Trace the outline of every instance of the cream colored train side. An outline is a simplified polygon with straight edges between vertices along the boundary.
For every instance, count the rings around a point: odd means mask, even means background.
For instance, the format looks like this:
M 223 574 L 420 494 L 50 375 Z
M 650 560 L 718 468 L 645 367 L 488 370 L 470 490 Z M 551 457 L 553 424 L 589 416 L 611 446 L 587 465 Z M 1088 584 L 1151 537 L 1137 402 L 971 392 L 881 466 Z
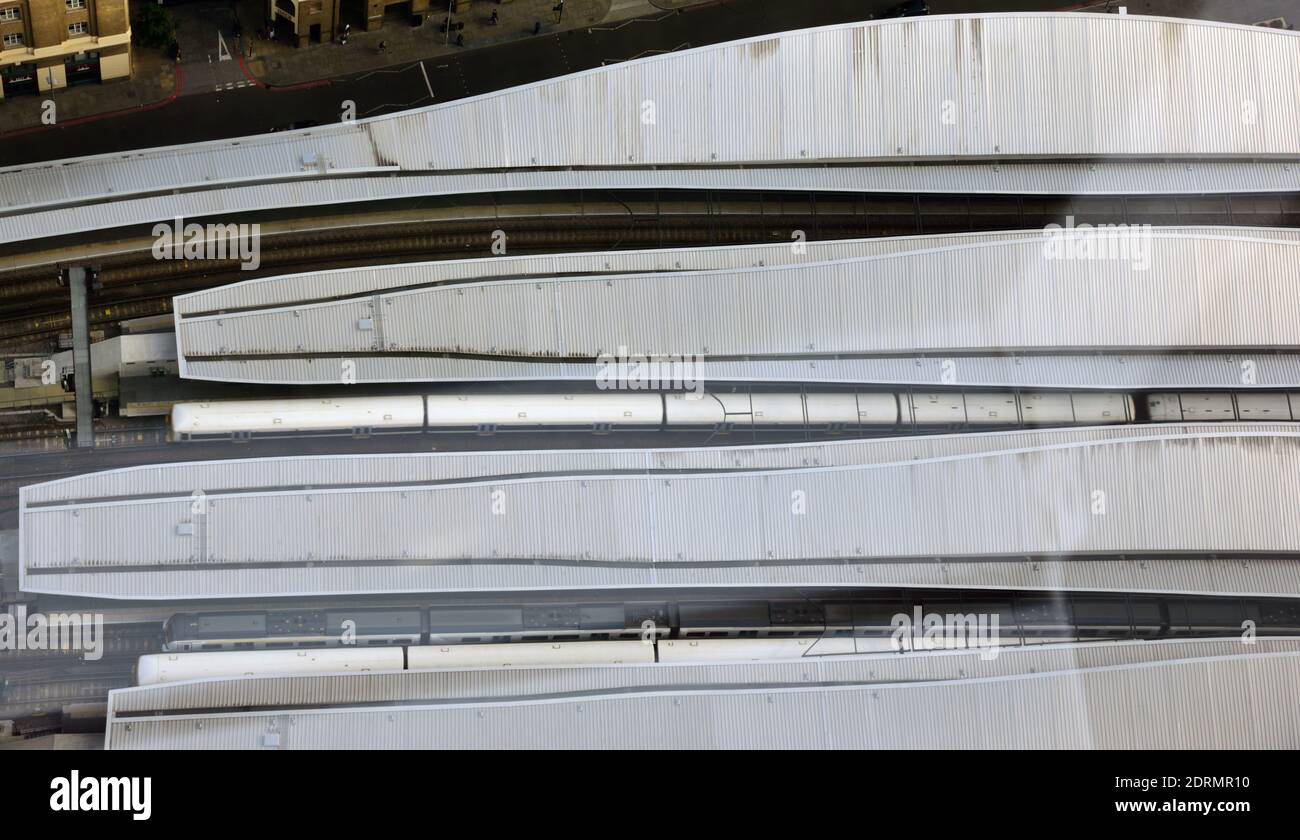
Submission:
M 636 664 L 768 661 L 809 657 L 899 653 L 891 637 L 831 636 L 792 638 L 690 639 L 625 640 L 396 646 L 175 653 L 143 655 L 136 666 L 137 682 L 141 686 L 204 679 L 315 674 L 445 670 L 517 667 L 568 667 Z M 989 641 L 993 646 L 1014 647 L 1028 643 L 1015 634 Z M 968 647 L 965 641 L 941 641 L 936 650 L 959 650 Z M 1035 643 L 1075 643 L 1074 637 L 1036 639 Z
M 1198 422 L 1231 421 L 1300 421 L 1300 393 L 1266 392 L 1185 392 L 1181 393 L 1153 393 L 1144 398 L 1147 417 L 1153 422 L 1172 422 L 1191 421 Z
M 139 686 L 202 679 L 252 676 L 451 669 L 486 667 L 603 665 L 656 661 L 655 645 L 637 640 L 590 641 L 363 647 L 170 653 L 151 654 L 140 657 L 135 668 Z
M 1113 392 L 1045 392 L 1017 394 L 1012 392 L 809 393 L 760 391 L 753 393 L 720 393 L 466 394 L 202 402 L 176 404 L 172 411 L 172 431 L 181 438 L 239 434 L 430 430 L 681 428 L 770 427 L 1025 426 L 1126 423 L 1136 419 L 1132 396 Z

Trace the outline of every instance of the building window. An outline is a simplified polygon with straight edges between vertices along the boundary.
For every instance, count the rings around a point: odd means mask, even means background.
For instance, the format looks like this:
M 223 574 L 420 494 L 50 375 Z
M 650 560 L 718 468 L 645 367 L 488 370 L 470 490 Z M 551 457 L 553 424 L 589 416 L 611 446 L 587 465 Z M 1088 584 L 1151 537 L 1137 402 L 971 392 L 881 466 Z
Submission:
M 82 9 L 86 8 L 86 0 L 65 0 L 65 8 L 70 11 Z
M 3 44 L 5 49 L 23 46 L 23 37 L 22 33 L 15 33 L 11 34 L 6 34 L 3 40 Z
M 21 20 L 21 14 L 20 7 L 16 6 L 9 6 L 11 7 L 0 8 L 0 21 L 14 21 Z
M 68 25 L 68 35 L 71 37 L 79 36 L 88 34 L 88 26 L 86 22 L 75 22 Z

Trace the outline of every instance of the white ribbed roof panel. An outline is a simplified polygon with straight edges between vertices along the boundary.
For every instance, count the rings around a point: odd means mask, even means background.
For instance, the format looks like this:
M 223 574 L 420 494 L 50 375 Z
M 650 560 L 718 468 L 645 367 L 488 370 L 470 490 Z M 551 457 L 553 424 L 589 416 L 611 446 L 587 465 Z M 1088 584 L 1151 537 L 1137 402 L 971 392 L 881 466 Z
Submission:
M 1163 658 L 1123 662 L 1137 648 L 1097 644 L 1097 649 L 1006 651 L 989 663 L 972 655 L 804 660 L 794 663 L 618 667 L 556 670 L 520 669 L 439 674 L 348 675 L 277 680 L 213 681 L 111 693 L 107 746 L 116 749 L 256 748 L 270 745 L 262 736 L 272 732 L 279 748 L 842 748 L 1294 748 L 1300 744 L 1300 715 L 1292 699 L 1300 673 L 1300 655 L 1282 640 L 1248 653 L 1222 651 L 1222 642 L 1150 644 L 1145 649 Z M 256 712 L 236 711 L 237 705 L 272 705 Z M 196 713 L 166 712 L 180 704 Z M 964 678 L 949 673 L 960 663 Z M 362 696 L 377 704 L 361 708 Z M 1121 661 L 1103 665 L 1107 654 Z M 1061 667 L 1063 655 L 1076 661 Z
M 575 471 L 570 474 L 415 483 L 276 485 L 257 480 L 263 461 L 241 462 L 252 478 L 240 489 L 132 496 L 114 499 L 37 502 L 43 488 L 24 491 L 21 503 L 23 589 L 121 598 L 254 597 L 309 593 L 553 587 L 825 582 L 813 565 L 858 581 L 864 573 L 856 564 L 905 558 L 1208 553 L 1292 554 L 1300 550 L 1300 535 L 1290 525 L 1300 514 L 1300 435 L 1224 426 L 1215 431 L 1131 430 L 1127 436 L 1059 432 L 1041 445 L 869 463 L 806 464 L 728 473 Z M 158 470 L 204 468 L 175 464 Z
M 989 242 L 1002 242 L 1042 238 L 1042 230 L 1028 230 L 813 241 L 803 243 L 803 253 L 798 253 L 787 243 L 523 255 L 355 267 L 257 278 L 174 297 L 174 309 L 181 318 L 208 312 L 281 306 L 331 298 L 371 294 L 399 287 L 505 277 L 727 269 L 819 262 Z M 1161 234 L 1173 231 L 1300 242 L 1300 230 L 1283 228 L 1253 229 L 1222 227 L 1158 229 Z
M 26 165 L 0 169 L 0 213 L 54 204 L 145 193 L 161 189 L 208 188 L 228 183 L 269 179 L 319 178 L 322 165 L 329 173 L 385 170 L 377 161 L 367 131 L 359 124 L 342 124 L 309 131 L 247 137 L 234 140 L 191 144 Z
M 178 321 L 178 346 L 183 357 L 398 352 L 584 358 L 617 353 L 741 357 L 1049 350 L 1300 347 L 1300 327 L 1290 313 L 1300 310 L 1300 244 L 1290 241 L 1161 230 L 1159 234 L 1140 231 L 962 241 L 931 249 L 823 262 L 814 254 L 784 265 L 710 271 L 506 280 L 409 291 L 275 309 L 186 318 Z M 370 319 L 383 330 L 358 330 L 361 320 Z M 1241 293 L 1244 278 L 1250 278 L 1250 293 Z M 1103 258 L 1072 255 L 1098 252 Z
M 334 156 L 339 167 L 398 166 L 405 170 L 450 170 L 563 166 L 713 165 L 793 162 L 1109 156 L 1292 156 L 1300 152 L 1300 104 L 1290 92 L 1300 83 L 1300 35 L 1270 28 L 1141 16 L 1018 13 L 947 16 L 855 23 L 764 36 L 625 62 L 516 88 L 383 117 L 280 135 L 91 157 L 0 170 L 0 192 L 12 207 L 85 200 L 129 190 L 188 188 L 222 180 L 267 179 L 302 171 L 304 155 Z
M 1300 188 L 1300 161 L 1284 162 L 1214 160 L 1189 163 L 1110 161 L 1091 163 L 1005 163 L 799 167 L 787 168 L 608 170 L 601 169 L 483 172 L 457 174 L 366 177 L 297 178 L 252 186 L 231 186 L 86 203 L 54 209 L 37 209 L 4 215 L 0 208 L 0 242 L 30 240 L 186 218 L 231 215 L 275 208 L 322 207 L 423 196 L 430 197 L 520 191 L 657 189 L 800 191 L 871 193 L 1075 195 L 1180 195 L 1293 192 Z
M 450 482 L 527 473 L 609 473 L 652 469 L 670 471 L 757 470 L 887 463 L 917 458 L 927 459 L 1095 441 L 1121 440 L 1151 435 L 1152 427 L 1101 426 L 931 435 L 822 442 L 646 449 L 579 449 L 403 453 L 392 454 L 301 456 L 167 463 L 123 468 L 58 479 L 22 488 L 23 500 L 28 506 L 140 496 L 179 495 L 254 488 Z M 1260 422 L 1248 424 L 1184 423 L 1155 427 L 1158 432 L 1193 435 L 1229 431 L 1250 431 L 1273 434 L 1296 431 L 1293 424 Z
M 1043 355 L 962 356 L 954 359 L 931 356 L 770 361 L 702 362 L 702 377 L 705 382 L 758 382 L 940 386 L 969 386 L 1108 389 L 1153 389 L 1190 387 L 1249 388 L 1300 388 L 1300 354 L 1263 352 L 1255 354 Z M 435 357 L 363 357 L 354 358 L 356 383 L 458 381 L 578 380 L 595 382 L 602 369 L 595 363 L 510 362 L 487 359 Z M 339 359 L 286 358 L 245 360 L 190 360 L 182 367 L 185 378 L 218 381 L 275 384 L 340 384 Z M 1243 361 L 1253 362 L 1256 378 L 1253 386 L 1242 385 Z
M 377 673 L 350 672 L 331 675 L 259 676 L 235 679 L 216 678 L 117 689 L 110 694 L 111 715 L 124 717 L 144 713 L 314 705 L 343 705 L 441 700 L 494 699 L 680 685 L 776 684 L 802 682 L 880 682 L 956 680 L 1222 656 L 1243 652 L 1240 639 L 1209 638 L 1045 644 L 1002 647 L 996 657 L 983 657 L 978 649 L 804 657 L 797 660 L 702 664 L 663 662 L 654 666 L 574 667 L 537 666 Z M 1300 652 L 1300 639 L 1260 636 L 1248 653 Z

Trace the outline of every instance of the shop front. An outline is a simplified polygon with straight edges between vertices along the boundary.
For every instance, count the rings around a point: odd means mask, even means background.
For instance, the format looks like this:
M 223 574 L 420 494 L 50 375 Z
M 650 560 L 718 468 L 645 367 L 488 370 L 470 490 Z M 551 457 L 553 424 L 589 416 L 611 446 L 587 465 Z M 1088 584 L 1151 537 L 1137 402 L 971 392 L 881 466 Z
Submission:
M 35 66 L 20 64 L 0 68 L 0 82 L 3 86 L 3 93 L 5 98 L 26 94 L 37 94 L 39 90 Z
M 100 82 L 100 61 L 98 52 L 89 52 L 87 53 L 78 53 L 65 59 L 64 63 L 67 86 L 82 84 Z

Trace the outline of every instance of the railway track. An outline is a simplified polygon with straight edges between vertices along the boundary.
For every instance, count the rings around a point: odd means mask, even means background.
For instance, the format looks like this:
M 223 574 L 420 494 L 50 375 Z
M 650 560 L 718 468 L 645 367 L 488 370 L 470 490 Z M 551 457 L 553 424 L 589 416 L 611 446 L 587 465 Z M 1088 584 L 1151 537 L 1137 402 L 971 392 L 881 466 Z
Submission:
M 73 253 L 100 266 L 90 308 L 91 324 L 103 326 L 127 319 L 169 314 L 172 296 L 262 276 L 372 264 L 452 259 L 490 255 L 494 231 L 505 230 L 510 254 L 786 242 L 799 229 L 811 240 L 1038 228 L 1063 221 L 1166 225 L 1209 224 L 1300 227 L 1300 196 L 1093 197 L 879 195 L 698 193 L 687 195 L 631 192 L 617 196 L 549 196 L 545 206 L 485 204 L 439 209 L 440 218 L 415 221 L 372 222 L 379 210 L 354 217 L 329 217 L 324 229 L 300 230 L 310 219 L 266 220 L 268 229 L 291 228 L 262 236 L 260 269 L 243 272 L 237 260 L 156 260 L 144 236 L 136 249 L 94 258 L 85 256 L 86 245 L 44 254 L 51 262 L 0 272 L 0 343 L 40 341 L 70 329 L 69 296 L 52 266 Z

